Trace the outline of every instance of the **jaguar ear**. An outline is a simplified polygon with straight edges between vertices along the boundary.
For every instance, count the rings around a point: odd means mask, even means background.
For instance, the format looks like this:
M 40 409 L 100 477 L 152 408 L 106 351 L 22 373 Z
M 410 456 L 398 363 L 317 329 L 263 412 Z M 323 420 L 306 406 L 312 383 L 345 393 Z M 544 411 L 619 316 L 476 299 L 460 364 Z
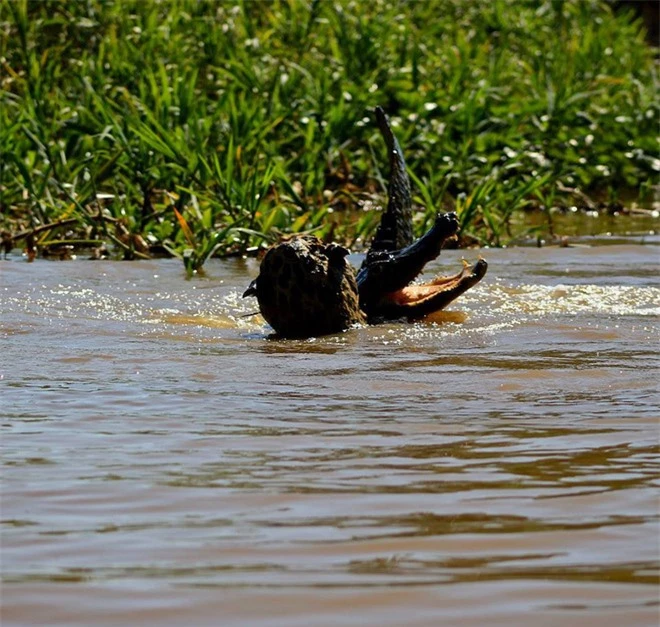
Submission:
M 257 285 L 258 277 L 251 282 L 246 290 L 242 295 L 243 298 L 250 296 L 257 297 Z
M 332 243 L 326 247 L 326 256 L 328 257 L 330 264 L 337 264 L 341 262 L 346 256 L 350 254 L 350 250 L 340 245 Z

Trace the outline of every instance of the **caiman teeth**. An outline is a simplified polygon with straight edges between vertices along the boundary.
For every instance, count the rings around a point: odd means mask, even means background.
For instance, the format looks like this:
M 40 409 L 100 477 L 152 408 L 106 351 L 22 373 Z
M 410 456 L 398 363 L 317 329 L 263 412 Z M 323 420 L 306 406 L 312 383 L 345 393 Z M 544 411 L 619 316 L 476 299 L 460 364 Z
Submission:
M 461 278 L 464 274 L 466 270 L 471 270 L 471 265 L 463 259 L 463 265 L 462 269 L 458 272 L 452 275 L 438 275 L 431 280 L 425 285 L 430 285 L 439 286 L 444 284 L 453 282 Z

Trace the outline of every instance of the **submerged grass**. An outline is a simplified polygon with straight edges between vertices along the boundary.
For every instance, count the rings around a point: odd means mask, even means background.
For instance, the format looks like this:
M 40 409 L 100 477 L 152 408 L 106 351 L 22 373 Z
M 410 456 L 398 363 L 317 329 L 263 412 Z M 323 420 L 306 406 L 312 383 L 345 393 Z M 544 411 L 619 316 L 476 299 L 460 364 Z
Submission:
M 660 115 L 653 51 L 644 41 L 642 25 L 629 12 L 616 13 L 602 0 L 444 0 L 421 2 L 242 1 L 223 3 L 171 0 L 165 2 L 0 0 L 0 201 L 5 242 L 11 236 L 45 252 L 68 241 L 104 242 L 126 259 L 160 253 L 181 256 L 191 274 L 211 255 L 245 254 L 285 233 L 310 232 L 359 246 L 374 230 L 385 195 L 386 154 L 371 113 L 379 103 L 388 111 L 404 149 L 416 192 L 418 232 L 430 224 L 437 210 L 457 209 L 466 240 L 499 246 L 510 239 L 511 218 L 523 209 L 618 202 L 620 190 L 633 190 L 638 203 L 651 204 L 659 170 L 657 132 Z

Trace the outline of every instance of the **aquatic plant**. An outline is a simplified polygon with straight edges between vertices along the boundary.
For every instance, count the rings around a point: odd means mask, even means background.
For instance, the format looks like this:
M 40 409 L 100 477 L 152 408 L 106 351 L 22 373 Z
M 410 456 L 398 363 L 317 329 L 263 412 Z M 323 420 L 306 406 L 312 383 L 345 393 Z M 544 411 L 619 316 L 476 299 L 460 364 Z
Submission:
M 283 233 L 310 232 L 356 246 L 368 239 L 378 221 L 377 207 L 386 195 L 380 170 L 387 163 L 371 113 L 381 103 L 391 116 L 406 154 L 418 205 L 416 225 L 419 235 L 439 209 L 457 209 L 463 229 L 463 243 L 505 244 L 522 209 L 620 202 L 620 191 L 634 190 L 634 200 L 650 204 L 660 168 L 656 137 L 660 109 L 652 49 L 644 42 L 642 24 L 628 12 L 616 13 L 604 0 L 497 0 L 488 3 L 447 0 L 413 3 L 296 1 L 205 3 L 184 0 L 156 3 L 132 1 L 46 2 L 0 1 L 0 197 L 2 228 L 18 238 L 32 232 L 40 249 L 77 241 L 111 244 L 118 255 L 130 258 L 160 253 L 180 255 L 190 273 L 200 269 L 208 255 L 246 254 Z

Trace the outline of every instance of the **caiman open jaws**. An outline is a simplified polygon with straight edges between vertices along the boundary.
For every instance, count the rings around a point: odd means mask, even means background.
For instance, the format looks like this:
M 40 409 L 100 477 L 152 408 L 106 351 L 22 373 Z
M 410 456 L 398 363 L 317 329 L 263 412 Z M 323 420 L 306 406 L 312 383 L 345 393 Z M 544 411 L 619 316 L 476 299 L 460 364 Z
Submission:
M 375 111 L 378 124 L 389 152 L 390 172 L 387 207 L 383 214 L 373 242 L 357 275 L 345 257 L 349 251 L 335 244 L 325 244 L 313 236 L 292 237 L 269 249 L 261 263 L 259 275 L 251 284 L 243 296 L 256 296 L 263 316 L 281 337 L 308 337 L 338 332 L 365 322 L 373 323 L 404 318 L 418 319 L 443 308 L 482 279 L 489 267 L 482 258 L 471 266 L 465 263 L 463 269 L 455 275 L 436 278 L 426 283 L 412 283 L 427 264 L 438 256 L 445 241 L 457 233 L 459 225 L 456 213 L 438 214 L 433 226 L 417 241 L 413 240 L 411 187 L 402 151 L 382 108 L 377 107 Z

